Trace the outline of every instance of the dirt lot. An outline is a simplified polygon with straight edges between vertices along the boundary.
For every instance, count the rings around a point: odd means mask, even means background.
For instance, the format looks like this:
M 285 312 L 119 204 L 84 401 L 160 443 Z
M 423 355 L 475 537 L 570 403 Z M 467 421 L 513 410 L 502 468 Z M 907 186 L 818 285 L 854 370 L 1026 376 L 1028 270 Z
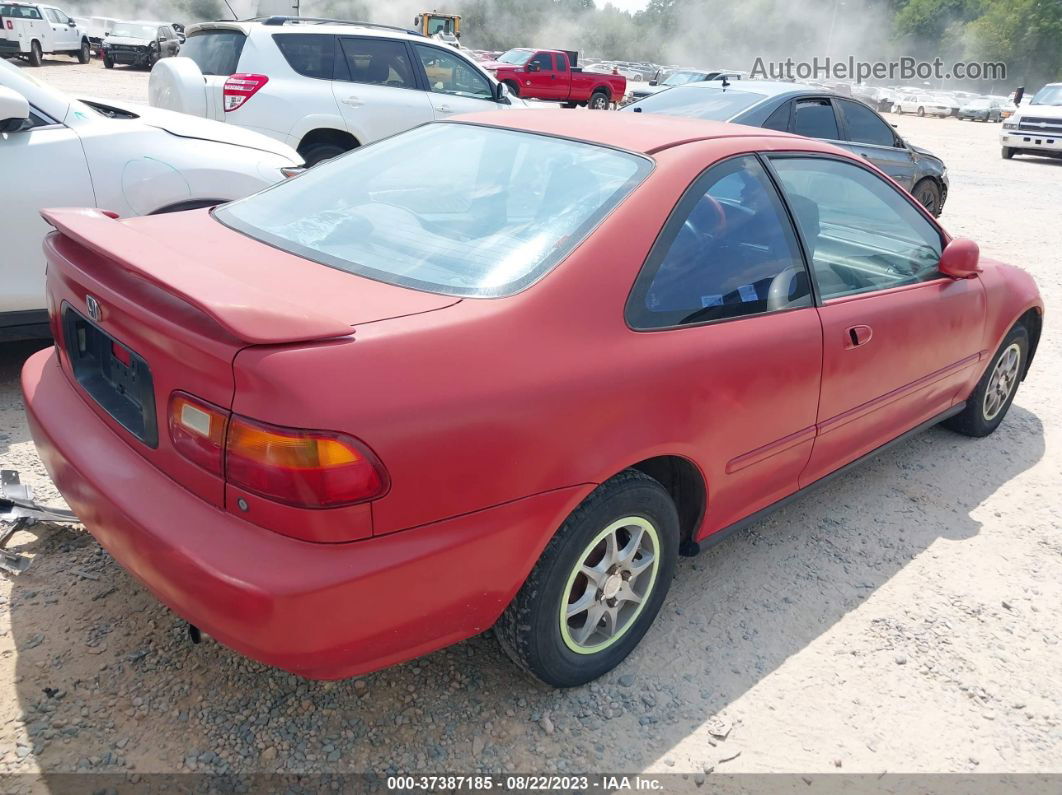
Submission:
M 669 602 L 638 650 L 618 671 L 583 689 L 552 693 L 521 678 L 487 634 L 421 660 L 354 681 L 330 684 L 306 682 L 238 657 L 215 643 L 189 644 L 184 625 L 125 574 L 85 532 L 61 529 L 17 538 L 15 546 L 36 558 L 28 574 L 0 580 L 0 771 L 453 771 L 654 771 L 686 774 L 690 786 L 712 772 L 1062 772 L 1062 400 L 1062 344 L 1050 320 L 1032 374 L 998 433 L 978 442 L 937 429 L 887 452 L 872 463 L 695 559 L 682 559 Z M 1022 264 L 1036 275 L 1049 307 L 1062 303 L 1062 161 L 999 159 L 998 125 L 900 117 L 900 131 L 947 159 L 952 189 L 942 220 L 952 232 L 978 238 L 985 254 Z M 17 385 L 19 366 L 33 346 L 9 346 L 0 353 L 0 463 L 19 469 L 46 499 L 55 497 L 28 437 Z M 68 90 L 139 100 L 146 96 L 146 74 L 56 61 L 33 74 Z

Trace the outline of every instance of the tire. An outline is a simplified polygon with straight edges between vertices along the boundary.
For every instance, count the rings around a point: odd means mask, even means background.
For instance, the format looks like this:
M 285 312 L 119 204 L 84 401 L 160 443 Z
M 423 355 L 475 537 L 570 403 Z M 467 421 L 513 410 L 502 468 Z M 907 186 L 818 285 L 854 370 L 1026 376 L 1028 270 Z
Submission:
M 33 40 L 31 43 L 31 49 L 28 58 L 29 64 L 34 67 L 38 67 L 42 65 L 43 59 L 43 53 L 39 41 Z
M 299 150 L 299 154 L 303 157 L 307 168 L 309 168 L 343 154 L 348 150 L 339 145 L 331 143 L 318 143 L 311 144 Z
M 926 177 L 919 181 L 914 187 L 912 194 L 920 204 L 936 217 L 940 214 L 942 207 L 942 193 L 939 184 L 931 178 Z
M 519 85 L 515 82 L 510 80 L 505 82 L 511 96 L 518 98 L 520 96 L 519 91 Z
M 159 58 L 158 52 L 154 50 L 151 50 L 148 55 L 145 64 L 148 71 L 150 71 L 157 62 L 158 62 Z
M 88 41 L 83 41 L 80 48 L 75 55 L 79 63 L 83 65 L 89 63 L 91 59 L 91 49 Z
M 604 91 L 599 90 L 594 92 L 588 102 L 588 108 L 592 110 L 607 110 L 610 103 L 609 95 Z
M 115 64 L 111 58 L 104 54 L 103 59 L 103 64 L 106 69 L 112 69 Z
M 574 687 L 596 679 L 616 667 L 637 645 L 659 612 L 674 575 L 679 547 L 679 519 L 673 500 L 659 482 L 636 470 L 627 470 L 598 487 L 567 519 L 548 544 L 522 587 L 494 627 L 501 646 L 517 665 L 541 681 L 555 687 Z M 629 557 L 607 566 L 604 556 L 610 547 L 621 553 L 634 547 Z M 592 579 L 581 571 L 601 566 L 600 579 Z M 586 607 L 565 617 L 563 611 L 586 600 Z M 626 564 L 643 563 L 632 579 Z M 639 603 L 618 594 L 638 594 L 642 597 Z M 608 616 L 611 610 L 612 620 L 615 633 L 610 635 Z M 598 616 L 591 629 L 586 630 L 592 615 Z M 656 549 L 652 556 L 645 550 Z
M 1001 149 L 1001 157 L 1008 160 L 1013 158 L 1016 153 L 1016 149 L 1012 147 L 1003 146 Z
M 924 117 L 925 115 L 925 110 L 923 107 L 919 107 L 917 111 L 917 115 L 920 117 Z
M 984 437 L 994 432 L 1006 415 L 1014 399 L 1026 365 L 1029 347 L 1029 336 L 1025 327 L 1019 323 L 1013 327 L 1007 335 L 968 399 L 964 411 L 943 422 L 945 426 L 960 434 L 973 437 Z

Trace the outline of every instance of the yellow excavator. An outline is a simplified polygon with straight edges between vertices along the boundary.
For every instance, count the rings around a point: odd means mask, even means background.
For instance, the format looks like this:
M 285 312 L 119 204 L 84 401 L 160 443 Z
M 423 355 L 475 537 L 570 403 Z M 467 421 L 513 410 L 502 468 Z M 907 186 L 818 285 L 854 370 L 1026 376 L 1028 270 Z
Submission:
M 419 13 L 414 20 L 414 28 L 424 36 L 439 38 L 452 44 L 456 44 L 461 35 L 460 27 L 461 15 L 441 13 L 434 11 Z

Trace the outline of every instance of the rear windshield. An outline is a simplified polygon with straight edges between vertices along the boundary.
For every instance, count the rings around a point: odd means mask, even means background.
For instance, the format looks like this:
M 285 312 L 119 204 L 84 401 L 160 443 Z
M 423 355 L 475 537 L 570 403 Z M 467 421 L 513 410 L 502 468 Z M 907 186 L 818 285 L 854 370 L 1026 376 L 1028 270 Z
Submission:
M 5 4 L 0 4 L 0 16 L 33 19 L 38 20 L 42 18 L 38 9 L 34 7 L 20 6 Z
M 670 88 L 652 95 L 622 109 L 628 111 L 638 108 L 645 112 L 723 121 L 730 119 L 764 99 L 764 95 L 752 92 L 710 87 L 699 84 L 695 86 Z
M 203 75 L 228 76 L 237 72 L 239 59 L 247 37 L 239 30 L 202 30 L 189 35 L 180 50 L 180 56 L 191 58 L 198 66 Z
M 449 295 L 487 297 L 510 295 L 531 284 L 562 260 L 649 172 L 652 163 L 645 157 L 596 145 L 523 132 L 457 123 L 430 124 L 358 150 L 253 196 L 216 209 L 216 220 L 253 238 L 318 263 L 388 283 Z

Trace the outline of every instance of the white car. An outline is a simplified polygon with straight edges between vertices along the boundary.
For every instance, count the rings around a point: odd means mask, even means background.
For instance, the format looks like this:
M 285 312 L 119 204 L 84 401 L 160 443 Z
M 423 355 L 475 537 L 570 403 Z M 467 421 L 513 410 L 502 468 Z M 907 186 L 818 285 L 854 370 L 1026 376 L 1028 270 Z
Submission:
M 931 115 L 945 117 L 952 114 L 952 108 L 951 103 L 931 95 L 904 94 L 893 107 L 893 111 L 898 114 L 911 113 L 921 116 Z
M 436 119 L 469 112 L 527 107 L 469 56 L 443 43 L 402 29 L 389 26 L 273 16 L 263 22 L 210 22 L 189 26 L 179 57 L 162 60 L 153 68 L 148 85 L 151 105 L 226 122 L 274 137 L 296 148 L 309 166 L 352 149 Z
M 1017 154 L 1062 157 L 1062 83 L 1052 83 L 1044 86 L 1027 103 L 1023 102 L 1003 124 L 1001 134 L 1001 154 L 1004 159 L 1010 159 Z
M 3 249 L 0 277 L 0 339 L 47 333 L 42 240 L 49 228 L 38 213 L 41 208 L 64 206 L 91 206 L 123 215 L 142 215 L 203 207 L 245 196 L 278 182 L 302 164 L 295 150 L 270 138 L 214 122 L 145 107 L 92 100 L 75 100 L 37 82 L 9 62 L 0 60 L 0 239 Z
M 25 59 L 33 66 L 41 66 L 44 54 L 65 54 L 74 56 L 83 64 L 88 63 L 92 55 L 87 30 L 82 29 L 75 20 L 57 7 L 49 5 L 14 2 L 0 2 L 0 57 L 20 57 Z

